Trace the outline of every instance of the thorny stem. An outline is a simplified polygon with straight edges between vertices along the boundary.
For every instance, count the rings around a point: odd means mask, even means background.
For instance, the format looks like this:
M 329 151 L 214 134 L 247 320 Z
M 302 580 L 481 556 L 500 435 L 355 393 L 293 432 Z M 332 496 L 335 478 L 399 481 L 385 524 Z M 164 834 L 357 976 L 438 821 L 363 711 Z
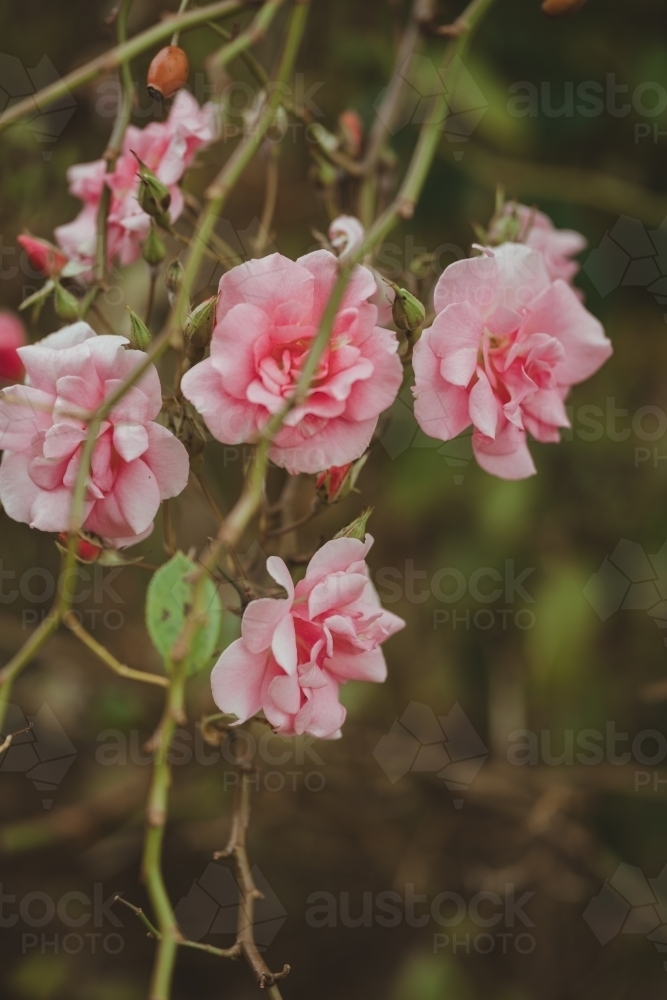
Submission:
M 154 757 L 153 772 L 146 813 L 147 826 L 142 863 L 142 873 L 157 921 L 159 936 L 149 994 L 149 1000 L 168 1000 L 178 944 L 182 937 L 175 918 L 162 874 L 162 849 L 168 804 L 168 796 L 171 783 L 171 769 L 168 757 L 172 737 L 176 726 L 184 722 L 184 704 L 186 673 L 186 663 L 168 663 L 169 680 L 164 711 L 159 727 L 153 737 Z
M 241 766 L 241 780 L 235 791 L 235 799 L 229 839 L 225 849 L 216 853 L 213 859 L 232 857 L 235 861 L 241 896 L 237 929 L 237 945 L 252 968 L 261 988 L 274 990 L 273 996 L 280 999 L 280 993 L 275 985 L 276 981 L 285 978 L 290 970 L 289 965 L 284 965 L 283 970 L 277 973 L 272 973 L 264 961 L 255 944 L 253 930 L 255 901 L 263 896 L 254 883 L 246 846 L 247 832 L 250 817 L 251 799 L 251 790 L 249 771 Z

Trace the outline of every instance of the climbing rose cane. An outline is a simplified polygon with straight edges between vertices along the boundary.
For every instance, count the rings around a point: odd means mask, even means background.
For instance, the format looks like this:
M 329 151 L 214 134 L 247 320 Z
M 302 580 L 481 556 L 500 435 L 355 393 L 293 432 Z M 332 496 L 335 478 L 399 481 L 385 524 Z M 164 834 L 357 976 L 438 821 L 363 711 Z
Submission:
M 386 679 L 386 664 L 380 645 L 405 624 L 401 618 L 383 609 L 369 576 L 365 558 L 374 540 L 368 534 L 365 541 L 348 537 L 330 540 L 311 558 L 304 578 L 295 587 L 283 559 L 273 556 L 266 561 L 269 574 L 287 593 L 287 599 L 262 598 L 248 604 L 242 620 L 242 636 L 225 650 L 213 670 L 211 680 L 214 700 L 222 712 L 235 715 L 240 724 L 261 710 L 276 731 L 287 736 L 308 733 L 320 738 L 338 738 L 347 711 L 338 701 L 339 685 L 349 680 L 380 682 Z

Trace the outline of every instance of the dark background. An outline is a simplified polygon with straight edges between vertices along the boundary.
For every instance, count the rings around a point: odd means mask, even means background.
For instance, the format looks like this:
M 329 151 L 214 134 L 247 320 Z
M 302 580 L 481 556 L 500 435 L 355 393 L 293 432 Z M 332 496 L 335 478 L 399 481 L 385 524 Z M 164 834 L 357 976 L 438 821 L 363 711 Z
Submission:
M 651 998 L 665 995 L 664 957 L 644 933 L 620 934 L 602 946 L 582 916 L 585 908 L 623 861 L 655 879 L 667 863 L 667 816 L 663 751 L 647 738 L 638 751 L 658 762 L 580 764 L 567 753 L 568 734 L 591 729 L 629 734 L 618 754 L 645 730 L 667 731 L 667 712 L 661 700 L 647 701 L 644 688 L 665 677 L 661 560 L 648 561 L 666 542 L 667 324 L 659 298 L 660 242 L 647 237 L 667 215 L 664 173 L 667 113 L 646 114 L 667 91 L 667 46 L 663 5 L 653 0 L 592 0 L 574 17 L 548 21 L 536 0 L 496 0 L 464 63 L 488 107 L 466 142 L 444 139 L 415 218 L 394 233 L 388 252 L 405 269 L 416 254 L 439 248 L 439 260 L 420 289 L 427 292 L 439 270 L 473 243 L 472 222 L 485 223 L 493 212 L 495 182 L 590 240 L 578 284 L 615 345 L 612 360 L 572 394 L 573 430 L 559 446 L 531 444 L 539 475 L 519 484 L 492 478 L 474 465 L 466 441 L 442 447 L 418 434 L 405 402 L 397 402 L 359 482 L 360 492 L 301 532 L 296 551 L 308 551 L 370 504 L 376 508 L 368 527 L 377 540 L 369 559 L 381 593 L 408 624 L 386 647 L 390 678 L 382 687 L 354 684 L 344 692 L 349 715 L 341 742 L 313 746 L 322 763 L 296 755 L 280 766 L 262 760 L 249 844 L 251 855 L 279 901 L 268 917 L 287 914 L 268 951 L 270 966 L 293 965 L 282 996 L 406 1000 Z M 47 704 L 77 754 L 44 810 L 41 793 L 24 771 L 0 769 L 0 855 L 5 908 L 0 947 L 3 997 L 13 1000 L 131 1000 L 145 996 L 154 946 L 128 911 L 118 913 L 122 925 L 68 927 L 57 915 L 40 927 L 13 916 L 31 892 L 58 902 L 68 893 L 120 892 L 137 905 L 147 905 L 138 874 L 148 768 L 128 749 L 128 763 L 103 766 L 98 747 L 131 731 L 139 753 L 160 717 L 160 693 L 113 677 L 67 634 L 58 633 L 21 677 L 10 700 L 27 718 Z M 37 281 L 26 268 L 14 241 L 23 228 L 46 238 L 79 209 L 66 187 L 66 167 L 101 155 L 110 129 L 107 82 L 95 81 L 45 124 L 14 127 L 0 136 L 3 307 L 14 309 Z M 402 3 L 315 0 L 299 66 L 325 126 L 335 132 L 338 112 L 354 107 L 367 124 L 392 69 L 395 31 L 405 14 Z M 453 793 L 435 773 L 409 773 L 392 784 L 372 754 L 379 740 L 414 700 L 443 717 L 457 701 L 490 754 L 469 789 Z M 176 765 L 165 864 L 172 899 L 185 897 L 227 835 L 234 767 L 222 761 Z M 61 75 L 112 45 L 105 3 L 24 1 L 0 9 L 0 48 L 30 70 L 46 56 Z M 35 567 L 58 572 L 54 539 L 0 518 L 3 582 L 0 645 L 7 659 L 47 605 Z M 376 895 L 393 890 L 404 900 L 410 886 L 431 899 L 447 889 L 469 901 L 479 890 L 533 894 L 524 909 L 535 926 L 482 926 L 467 914 L 456 927 L 381 925 Z M 283 140 L 274 247 L 291 257 L 307 251 L 328 224 L 301 129 Z M 147 572 L 124 569 L 107 592 L 83 601 L 84 623 L 126 663 L 158 669 L 142 620 Z M 234 1000 L 258 995 L 246 966 L 182 951 L 173 996 Z M 456 570 L 465 582 L 488 566 L 505 580 L 529 570 L 521 590 L 481 602 L 469 586 L 456 600 L 441 600 L 431 587 L 439 570 Z M 262 211 L 263 156 L 244 175 L 227 209 L 223 235 L 238 242 Z M 180 545 L 201 545 L 216 528 L 195 482 L 173 506 Z M 241 482 L 241 456 L 213 442 L 207 448 L 207 473 L 221 505 L 231 506 Z M 116 281 L 103 307 L 114 324 L 123 323 L 124 302 L 144 302 L 146 273 L 141 261 Z M 629 90 L 593 117 L 577 110 L 576 88 L 587 81 L 610 85 Z M 196 89 L 214 37 L 205 29 L 184 36 Z M 509 734 L 529 729 L 542 749 L 526 767 L 508 762 Z M 524 81 L 544 88 L 534 117 L 510 113 L 511 87 Z M 204 152 L 187 185 L 197 195 L 228 152 L 222 143 Z M 336 900 L 336 927 L 314 927 L 311 894 L 325 892 Z M 213 711 L 206 676 L 191 684 L 189 734 L 200 714 Z M 136 0 L 131 31 L 153 24 L 164 5 Z M 401 164 L 413 149 L 417 126 L 408 123 L 392 143 Z M 17 65 L 3 58 L 1 87 L 16 96 Z M 58 327 L 49 305 L 29 334 L 34 339 Z M 151 563 L 165 560 L 158 530 L 141 549 Z M 140 85 L 137 124 L 150 122 L 154 110 Z M 270 68 L 276 49 L 274 31 L 257 52 Z M 282 793 L 267 790 L 267 771 L 286 776 Z M 613 551 L 618 567 L 586 585 Z M 369 926 L 346 926 L 362 916 L 365 895 L 372 904 Z M 618 249 L 589 257 L 610 231 Z M 574 107 L 555 117 L 569 86 L 575 89 Z M 109 933 L 120 934 L 120 954 L 104 952 Z M 529 954 L 516 949 L 517 934 L 533 935 Z M 141 85 L 151 52 L 132 65 Z M 436 932 L 459 938 L 433 952 Z M 232 76 L 251 82 L 242 64 L 233 63 Z M 39 917 L 49 905 L 37 899 L 28 911 Z M 456 587 L 452 573 L 441 585 L 447 598 Z M 65 936 L 101 933 L 81 945 Z M 226 945 L 230 938 L 213 934 L 202 940 Z M 460 8 L 442 4 L 443 22 Z M 282 473 L 273 471 L 270 489 L 278 491 Z M 298 500 L 307 509 L 310 480 Z M 161 290 L 158 320 L 168 306 Z M 72 901 L 70 914 L 90 912 Z

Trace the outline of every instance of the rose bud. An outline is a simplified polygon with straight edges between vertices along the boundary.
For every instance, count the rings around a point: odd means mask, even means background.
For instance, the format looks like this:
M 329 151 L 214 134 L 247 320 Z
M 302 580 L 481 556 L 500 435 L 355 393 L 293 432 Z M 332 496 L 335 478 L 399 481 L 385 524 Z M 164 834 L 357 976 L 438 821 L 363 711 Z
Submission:
M 59 248 L 47 241 L 36 238 L 28 234 L 22 234 L 17 237 L 18 243 L 23 247 L 27 254 L 30 266 L 34 271 L 47 277 L 58 276 L 69 260 Z
M 333 467 L 320 473 L 316 478 L 315 487 L 319 498 L 329 504 L 335 503 L 344 499 L 354 488 L 359 475 L 368 458 L 368 452 L 356 461 L 339 467 Z
M 0 380 L 16 382 L 22 378 L 23 367 L 16 349 L 26 344 L 25 330 L 21 322 L 13 313 L 6 311 L 0 311 Z
M 146 351 L 151 343 L 151 336 L 150 332 L 145 324 L 137 314 L 128 306 L 127 307 L 130 317 L 130 331 L 129 338 L 131 346 L 137 350 Z
M 76 548 L 76 558 L 82 562 L 89 563 L 96 561 L 103 551 L 103 546 L 90 539 L 84 535 L 79 535 L 77 539 Z M 68 545 L 68 532 L 61 532 L 57 538 L 60 543 L 60 547 L 66 549 Z
M 584 6 L 586 0 L 543 0 L 542 6 L 542 10 L 547 16 L 554 17 L 559 17 L 576 12 Z
M 193 309 L 186 319 L 184 330 L 186 346 L 186 355 L 192 366 L 197 363 L 203 358 L 211 339 L 218 297 L 217 295 L 209 298 Z
M 374 509 L 371 506 L 363 509 L 361 515 L 344 528 L 337 532 L 334 538 L 355 538 L 361 540 L 365 539 L 367 523 Z
M 184 50 L 177 46 L 170 45 L 163 48 L 156 54 L 149 66 L 147 77 L 147 91 L 152 98 L 160 101 L 172 96 L 186 84 L 189 74 L 189 62 L 188 57 Z
M 175 300 L 179 293 L 182 284 L 184 269 L 179 259 L 176 257 L 171 262 L 167 268 L 165 273 L 164 280 L 167 291 L 170 304 L 173 306 Z
M 167 228 L 172 224 L 168 211 L 171 201 L 171 194 L 167 187 L 157 177 L 139 158 L 135 153 L 133 153 L 139 165 L 138 171 L 140 179 L 139 189 L 137 195 L 137 199 L 141 207 L 146 213 L 154 218 L 159 225 Z
M 364 134 L 364 128 L 362 119 L 356 111 L 350 109 L 344 111 L 340 114 L 338 119 L 340 130 L 342 137 L 342 144 L 345 151 L 350 156 L 355 159 L 359 157 L 362 146 Z

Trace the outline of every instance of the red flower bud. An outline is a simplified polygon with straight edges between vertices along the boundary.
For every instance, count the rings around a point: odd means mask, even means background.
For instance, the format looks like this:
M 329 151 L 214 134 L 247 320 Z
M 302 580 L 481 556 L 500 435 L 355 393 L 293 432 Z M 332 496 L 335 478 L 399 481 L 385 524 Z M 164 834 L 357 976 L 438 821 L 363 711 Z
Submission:
M 22 378 L 23 368 L 17 349 L 26 343 L 25 331 L 21 322 L 13 313 L 6 311 L 0 311 L 0 380 L 16 382 Z
M 78 536 L 76 551 L 77 558 L 84 562 L 90 563 L 95 561 L 103 551 L 102 546 L 83 536 Z M 58 537 L 60 543 L 66 547 L 68 543 L 68 532 L 61 532 Z
M 355 110 L 345 110 L 340 114 L 338 119 L 340 128 L 343 136 L 343 140 L 346 150 L 351 157 L 355 159 L 360 155 L 364 136 L 364 128 L 362 119 Z
M 147 76 L 147 89 L 150 96 L 155 99 L 160 100 L 171 97 L 186 84 L 189 74 L 189 60 L 184 50 L 177 46 L 166 46 L 159 51 L 150 63 Z
M 366 452 L 361 458 L 340 467 L 333 467 L 318 474 L 315 483 L 316 492 L 321 499 L 327 503 L 334 503 L 344 499 L 354 488 L 357 479 L 368 457 Z
M 28 234 L 19 235 L 17 240 L 27 253 L 30 266 L 35 271 L 47 277 L 52 277 L 59 274 L 67 263 L 68 259 L 60 249 L 47 241 L 36 238 Z

